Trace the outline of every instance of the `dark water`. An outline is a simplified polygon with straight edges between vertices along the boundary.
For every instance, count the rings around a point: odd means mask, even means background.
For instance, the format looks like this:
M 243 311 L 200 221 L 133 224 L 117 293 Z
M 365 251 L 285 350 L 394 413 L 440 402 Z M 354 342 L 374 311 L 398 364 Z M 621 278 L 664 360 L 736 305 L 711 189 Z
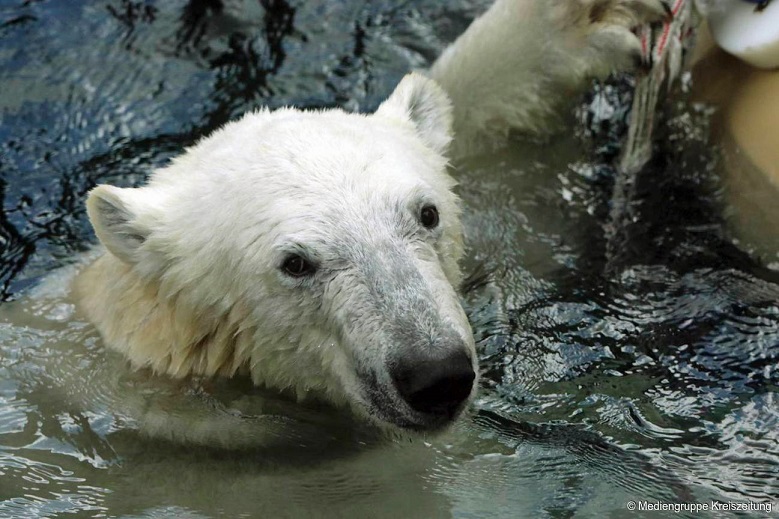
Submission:
M 603 87 L 581 105 L 579 131 L 541 143 L 515 142 L 509 150 L 457 164 L 470 250 L 467 268 L 487 274 L 488 284 L 476 283 L 466 291 L 467 304 L 482 354 L 483 390 L 472 417 L 442 438 L 384 443 L 337 433 L 301 449 L 272 452 L 183 446 L 143 437 L 118 403 L 140 385 L 106 356 L 92 328 L 76 319 L 57 291 L 29 292 L 47 275 L 82 256 L 94 241 L 83 207 L 85 193 L 96 184 L 136 185 L 186 145 L 245 111 L 264 106 L 375 108 L 408 69 L 426 66 L 487 1 L 328 2 L 242 1 L 0 1 L 0 281 L 5 313 L 0 321 L 0 517 L 52 516 L 67 511 L 90 517 L 386 516 L 398 517 L 627 517 L 627 500 L 767 502 L 779 507 L 779 274 L 775 256 L 756 257 L 733 244 L 723 221 L 717 151 L 707 140 L 711 112 L 680 99 L 670 106 L 656 159 L 634 179 L 629 191 L 614 196 L 615 172 L 607 165 L 615 153 L 624 88 Z M 170 409 L 195 409 L 184 417 L 226 420 L 244 388 L 223 388 L 216 404 L 203 396 L 203 387 L 167 388 Z M 586 109 L 612 101 L 618 114 L 602 121 Z M 54 274 L 54 284 L 63 283 L 68 274 Z

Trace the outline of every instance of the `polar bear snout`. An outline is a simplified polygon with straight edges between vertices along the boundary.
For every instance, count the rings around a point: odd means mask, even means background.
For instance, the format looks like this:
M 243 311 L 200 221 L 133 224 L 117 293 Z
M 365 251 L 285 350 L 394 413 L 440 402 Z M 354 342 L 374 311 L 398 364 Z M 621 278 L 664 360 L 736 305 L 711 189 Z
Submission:
M 447 351 L 446 355 L 438 358 L 420 359 L 404 359 L 392 373 L 392 378 L 400 396 L 416 412 L 444 417 L 448 419 L 455 417 L 471 394 L 476 376 L 471 360 L 466 349 L 462 347 Z

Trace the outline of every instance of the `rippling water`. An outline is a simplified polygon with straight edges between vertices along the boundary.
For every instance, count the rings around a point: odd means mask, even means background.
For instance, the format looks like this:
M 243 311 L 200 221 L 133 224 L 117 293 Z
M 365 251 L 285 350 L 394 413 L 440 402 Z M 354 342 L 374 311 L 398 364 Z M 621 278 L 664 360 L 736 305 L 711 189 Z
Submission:
M 83 260 L 93 240 L 83 208 L 85 193 L 97 183 L 136 185 L 179 150 L 231 118 L 258 106 L 375 108 L 407 69 L 425 66 L 487 1 L 356 2 L 216 1 L 0 1 L 0 279 L 4 302 L 0 313 L 0 517 L 53 516 L 67 511 L 95 517 L 337 516 L 414 517 L 624 517 L 628 500 L 660 500 L 668 502 L 768 501 L 779 507 L 779 273 L 769 267 L 777 258 L 749 255 L 731 241 L 723 224 L 716 151 L 707 141 L 711 111 L 680 99 L 671 107 L 655 161 L 635 178 L 629 191 L 612 196 L 616 176 L 608 164 L 615 152 L 626 79 L 598 88 L 579 109 L 576 134 L 538 143 L 516 141 L 509 150 L 456 165 L 469 240 L 468 268 L 487 277 L 466 290 L 467 306 L 482 353 L 483 389 L 472 415 L 443 437 L 383 442 L 338 415 L 290 405 L 238 381 L 174 383 L 127 371 L 122 361 L 105 352 L 93 330 L 67 300 L 68 264 Z M 214 439 L 210 447 L 146 437 L 161 420 L 182 424 L 183 435 L 201 433 Z M 278 442 L 271 447 L 256 447 L 256 430 L 275 431 Z M 616 113 L 602 119 L 609 102 Z

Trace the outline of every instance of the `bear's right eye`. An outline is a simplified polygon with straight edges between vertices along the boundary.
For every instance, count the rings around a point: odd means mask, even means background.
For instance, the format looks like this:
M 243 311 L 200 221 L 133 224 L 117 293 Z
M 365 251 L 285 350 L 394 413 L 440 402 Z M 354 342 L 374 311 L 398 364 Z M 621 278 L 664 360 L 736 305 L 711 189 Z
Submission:
M 298 255 L 292 255 L 287 257 L 282 265 L 282 269 L 284 273 L 292 277 L 303 277 L 312 275 L 316 270 L 315 266 L 304 258 Z
M 423 207 L 420 213 L 420 220 L 424 227 L 428 229 L 432 229 L 438 226 L 439 222 L 439 214 L 437 208 L 433 205 L 428 205 Z

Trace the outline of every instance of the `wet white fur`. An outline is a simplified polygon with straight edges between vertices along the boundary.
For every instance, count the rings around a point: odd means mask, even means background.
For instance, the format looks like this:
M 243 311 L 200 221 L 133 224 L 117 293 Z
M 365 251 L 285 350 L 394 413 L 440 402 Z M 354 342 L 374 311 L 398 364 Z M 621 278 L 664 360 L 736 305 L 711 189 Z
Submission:
M 450 154 L 455 157 L 483 152 L 503 144 L 510 131 L 546 133 L 558 122 L 561 105 L 578 95 L 587 81 L 633 65 L 640 56 L 640 43 L 631 30 L 642 22 L 664 16 L 663 4 L 658 0 L 497 0 L 487 12 L 473 22 L 466 32 L 442 54 L 429 71 L 429 75 L 439 83 L 449 95 L 453 105 L 455 142 Z
M 131 190 L 102 185 L 91 193 L 87 208 L 99 239 L 111 251 L 85 270 L 76 282 L 80 304 L 111 347 L 123 353 L 135 365 L 173 376 L 250 374 L 256 384 L 293 392 L 299 397 L 315 396 L 337 404 L 357 404 L 358 411 L 367 407 L 356 380 L 355 363 L 366 362 L 365 354 L 382 349 L 379 316 L 369 315 L 356 325 L 361 307 L 368 306 L 357 286 L 327 285 L 333 293 L 319 294 L 314 287 L 298 286 L 279 270 L 287 244 L 314 244 L 322 260 L 337 264 L 343 251 L 334 250 L 329 244 L 365 245 L 380 252 L 399 240 L 395 229 L 399 211 L 413 217 L 415 197 L 429 198 L 439 209 L 442 224 L 436 240 L 411 243 L 443 315 L 475 353 L 469 327 L 455 290 L 461 280 L 457 262 L 462 255 L 462 234 L 457 203 L 441 152 L 449 141 L 449 106 L 443 93 L 429 80 L 414 75 L 407 77 L 388 101 L 373 115 L 349 114 L 341 111 L 303 112 L 291 109 L 253 113 L 227 125 L 154 174 L 146 187 Z M 343 328 L 354 326 L 346 340 Z
M 291 244 L 311 245 L 334 270 L 345 253 L 353 260 L 361 250 L 376 251 L 374 260 L 381 267 L 384 250 L 393 250 L 421 273 L 438 316 L 473 350 L 473 339 L 457 294 L 463 245 L 458 203 L 446 167 L 448 158 L 486 150 L 504 140 L 510 130 L 541 132 L 555 116 L 560 101 L 571 96 L 590 78 L 631 64 L 639 44 L 628 28 L 663 11 L 658 0 L 499 0 L 431 67 L 429 80 L 418 74 L 408 75 L 374 115 L 349 114 L 338 110 L 303 112 L 293 109 L 254 112 L 222 128 L 152 175 L 148 185 L 134 190 L 100 186 L 89 195 L 88 212 L 99 239 L 110 251 L 80 274 L 75 285 L 81 308 L 101 333 L 107 345 L 125 355 L 133 365 L 175 377 L 247 374 L 259 385 L 353 407 L 359 414 L 372 415 L 355 373 L 356 366 L 378 364 L 387 356 L 386 321 L 367 310 L 369 291 L 359 274 L 345 273 L 319 293 L 284 276 L 279 267 Z M 429 236 L 414 226 L 414 212 L 420 200 L 433 201 L 441 213 L 441 228 Z M 414 296 L 394 287 L 400 299 Z M 360 264 L 341 261 L 344 270 Z

